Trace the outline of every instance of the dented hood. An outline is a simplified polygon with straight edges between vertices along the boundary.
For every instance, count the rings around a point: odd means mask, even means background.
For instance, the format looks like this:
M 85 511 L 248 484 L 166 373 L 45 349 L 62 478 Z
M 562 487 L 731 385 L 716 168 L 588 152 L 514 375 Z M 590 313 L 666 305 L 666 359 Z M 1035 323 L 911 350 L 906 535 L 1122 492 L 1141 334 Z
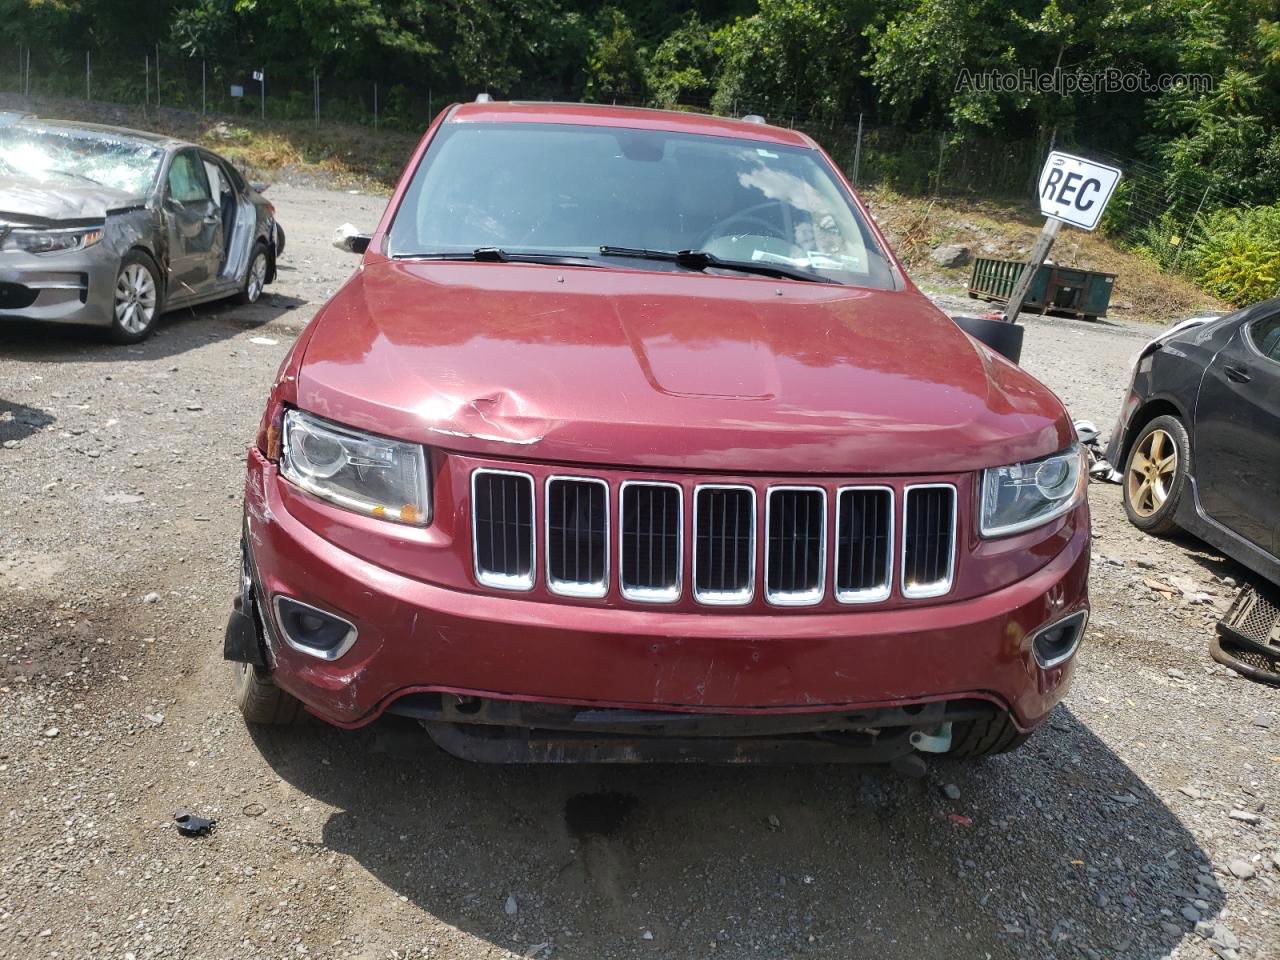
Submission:
M 513 459 L 731 472 L 862 474 L 956 472 L 1046 455 L 1072 442 L 1070 423 L 1059 400 L 1035 379 L 973 342 L 919 293 L 697 274 L 486 263 L 413 263 L 373 260 L 355 274 L 318 316 L 298 374 L 297 395 L 301 408 L 359 428 L 449 449 Z
M 7 175 L 0 175 L 0 219 L 43 225 L 66 221 L 78 222 L 102 222 L 109 211 L 142 203 L 145 198 L 108 187 L 70 178 L 57 177 L 45 179 Z

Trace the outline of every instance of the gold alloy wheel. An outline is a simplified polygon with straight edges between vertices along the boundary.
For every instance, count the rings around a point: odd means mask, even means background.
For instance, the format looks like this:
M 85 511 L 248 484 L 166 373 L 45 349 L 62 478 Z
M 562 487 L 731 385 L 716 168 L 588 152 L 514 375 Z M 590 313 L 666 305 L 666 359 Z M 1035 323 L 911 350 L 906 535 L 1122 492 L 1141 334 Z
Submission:
M 1126 479 L 1126 487 L 1130 505 L 1139 516 L 1150 517 L 1163 506 L 1171 492 L 1178 465 L 1177 446 L 1172 436 L 1162 429 L 1156 429 L 1144 438 L 1132 458 Z

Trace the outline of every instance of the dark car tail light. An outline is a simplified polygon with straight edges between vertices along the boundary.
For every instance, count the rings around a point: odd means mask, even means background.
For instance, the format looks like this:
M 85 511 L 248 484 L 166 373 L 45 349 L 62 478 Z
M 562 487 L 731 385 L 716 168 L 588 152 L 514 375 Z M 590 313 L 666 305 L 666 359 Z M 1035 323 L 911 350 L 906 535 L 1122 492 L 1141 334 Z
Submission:
M 599 479 L 552 477 L 547 481 L 545 514 L 546 530 L 545 550 L 548 585 L 553 592 L 571 596 L 600 597 L 607 593 L 609 544 L 608 484 Z
M 841 488 L 837 496 L 836 517 L 835 573 L 834 585 L 836 600 L 845 603 L 865 603 L 881 601 L 889 597 L 892 580 L 894 532 L 893 491 L 886 487 Z
M 533 586 L 535 562 L 533 478 L 527 474 L 510 471 L 479 469 L 472 473 L 472 503 L 473 551 L 477 580 L 485 585 L 502 589 L 527 590 Z
M 904 529 L 902 572 L 902 591 L 904 596 L 911 598 L 939 596 L 950 590 L 954 573 L 956 510 L 956 492 L 953 486 L 946 484 L 926 484 L 906 487 L 903 523 Z
M 822 488 L 799 487 L 773 487 L 768 490 L 766 506 L 766 596 L 769 602 L 780 605 L 800 605 L 818 603 L 824 594 L 826 558 L 826 493 Z
M 671 483 L 629 481 L 622 484 L 620 495 L 620 516 L 619 579 L 622 595 L 629 600 L 644 602 L 672 602 L 680 596 L 682 584 L 681 572 L 683 561 L 683 489 Z
M 694 529 L 695 538 L 693 571 L 695 599 L 704 604 L 741 604 L 750 601 L 754 591 L 755 567 L 755 494 L 751 487 L 731 485 L 706 485 L 695 488 Z

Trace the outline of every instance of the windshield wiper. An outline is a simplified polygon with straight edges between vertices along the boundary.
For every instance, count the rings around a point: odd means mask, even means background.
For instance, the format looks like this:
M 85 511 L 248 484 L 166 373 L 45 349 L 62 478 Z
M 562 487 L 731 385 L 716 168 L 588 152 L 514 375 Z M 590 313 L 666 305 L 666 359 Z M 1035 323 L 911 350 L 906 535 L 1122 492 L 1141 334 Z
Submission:
M 701 271 L 707 268 L 733 270 L 777 278 L 793 279 L 807 282 L 834 283 L 831 279 L 803 270 L 773 263 L 752 261 L 726 260 L 705 251 L 693 250 L 667 251 L 604 245 L 600 247 L 600 255 L 672 262 L 687 268 Z
M 598 267 L 603 265 L 587 257 L 572 255 L 509 252 L 498 247 L 480 247 L 468 252 L 432 252 L 396 254 L 391 259 L 402 260 L 460 261 L 510 263 L 527 263 L 557 265 Z
M 55 174 L 71 178 L 80 179 L 96 185 L 102 185 L 100 181 L 83 174 L 72 171 L 58 169 L 54 169 L 50 171 Z

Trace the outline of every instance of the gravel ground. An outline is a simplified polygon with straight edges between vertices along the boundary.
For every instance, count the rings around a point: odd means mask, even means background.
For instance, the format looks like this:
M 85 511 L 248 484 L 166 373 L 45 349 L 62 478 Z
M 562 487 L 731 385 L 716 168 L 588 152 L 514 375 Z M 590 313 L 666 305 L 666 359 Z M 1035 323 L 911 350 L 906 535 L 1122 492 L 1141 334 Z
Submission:
M 174 314 L 146 345 L 116 348 L 58 329 L 0 329 L 0 791 L 0 957 L 143 958 L 159 957 L 560 958 L 1280 957 L 1280 692 L 1236 677 L 1207 658 L 1207 638 L 1243 571 L 1196 542 L 1146 539 L 1124 521 L 1117 486 L 1091 487 L 1096 522 L 1095 611 L 1072 692 L 1047 725 L 1020 753 L 973 765 L 936 762 L 920 782 L 860 768 L 499 768 L 465 764 L 438 753 L 414 727 L 389 720 L 352 734 L 309 723 L 283 731 L 247 731 L 230 703 L 230 670 L 220 659 L 221 632 L 234 585 L 242 466 L 273 372 L 293 337 L 355 263 L 324 244 L 338 222 L 372 226 L 382 199 L 280 185 L 271 189 L 291 245 L 274 292 L 252 309 L 217 305 Z M 1132 354 L 1151 328 L 1031 319 L 1024 361 L 1080 415 L 1110 426 Z M 178 807 L 219 819 L 212 836 L 185 839 L 172 828 Z

